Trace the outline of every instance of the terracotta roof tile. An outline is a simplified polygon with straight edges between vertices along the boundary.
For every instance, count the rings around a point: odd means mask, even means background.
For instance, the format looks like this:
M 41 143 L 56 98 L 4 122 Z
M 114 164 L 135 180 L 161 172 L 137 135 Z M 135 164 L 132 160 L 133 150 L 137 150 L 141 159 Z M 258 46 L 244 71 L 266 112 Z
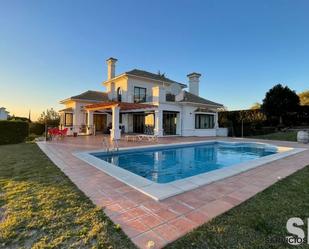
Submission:
M 86 109 L 91 110 L 109 109 L 113 107 L 114 106 L 119 106 L 121 110 L 131 110 L 142 109 L 157 108 L 157 106 L 155 105 L 146 104 L 138 103 L 119 102 L 115 101 L 110 101 L 108 102 L 101 103 L 95 104 L 93 104 L 85 106 Z
M 223 107 L 223 105 L 219 103 L 214 102 L 203 98 L 189 92 L 185 91 L 184 92 L 184 96 L 183 100 L 179 101 L 182 102 L 188 102 L 201 104 L 212 105 Z
M 137 69 L 133 69 L 133 70 L 126 72 L 126 74 L 131 75 L 143 77 L 152 79 L 157 80 L 164 81 L 170 83 L 174 83 L 179 84 L 183 87 L 187 87 L 186 86 L 185 84 L 174 81 L 164 76 L 165 75 L 157 74 L 153 73 L 142 70 Z
M 108 94 L 104 92 L 94 91 L 89 90 L 87 91 L 75 96 L 72 96 L 71 99 L 76 100 L 84 100 L 101 101 L 108 101 Z

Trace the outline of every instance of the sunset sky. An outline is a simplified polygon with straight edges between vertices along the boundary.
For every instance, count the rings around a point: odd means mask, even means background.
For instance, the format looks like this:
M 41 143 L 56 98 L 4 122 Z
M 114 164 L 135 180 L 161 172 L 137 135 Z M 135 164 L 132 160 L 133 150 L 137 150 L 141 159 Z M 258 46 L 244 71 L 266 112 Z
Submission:
M 60 100 L 87 90 L 105 90 L 101 84 L 106 78 L 106 58 L 111 57 L 118 58 L 116 74 L 136 68 L 153 72 L 162 71 L 167 77 L 180 82 L 187 83 L 186 75 L 193 71 L 201 73 L 201 96 L 223 104 L 230 110 L 248 108 L 255 102 L 261 102 L 266 91 L 277 83 L 282 83 L 299 92 L 309 88 L 309 0 L 292 0 L 222 1 L 211 0 L 191 1 L 174 0 L 164 1 L 111 1 L 47 0 L 41 1 L 19 0 L 1 0 L 0 5 L 0 106 L 6 107 L 10 113 L 19 116 L 27 116 L 30 109 L 34 120 L 45 108 L 61 109 Z

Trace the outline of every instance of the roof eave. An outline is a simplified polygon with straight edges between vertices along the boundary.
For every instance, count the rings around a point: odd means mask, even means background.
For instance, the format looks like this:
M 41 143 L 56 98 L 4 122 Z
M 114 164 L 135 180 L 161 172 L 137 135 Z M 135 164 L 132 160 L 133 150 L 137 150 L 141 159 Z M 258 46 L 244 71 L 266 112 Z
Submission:
M 132 74 L 127 73 L 123 73 L 109 80 L 107 80 L 101 83 L 104 85 L 105 85 L 116 80 L 125 76 L 130 77 L 134 77 L 142 79 L 146 79 L 152 81 L 163 83 L 172 84 L 172 83 L 179 84 L 182 88 L 186 88 L 187 86 L 188 85 L 178 82 L 170 82 L 163 80 L 157 80 L 149 77 L 145 77 Z
M 70 99 L 74 101 L 87 102 L 94 102 L 99 103 L 107 101 L 110 101 L 108 100 L 98 100 L 84 99 L 72 98 L 74 99 Z
M 103 85 L 105 85 L 116 80 L 125 76 L 126 76 L 126 73 L 123 73 L 115 77 L 108 80 L 102 82 Z
M 93 102 L 98 103 L 106 101 L 109 101 L 107 100 L 99 100 L 83 99 L 73 98 L 70 98 L 63 100 L 58 103 L 63 104 L 64 104 L 69 101 L 73 101 L 77 102 L 75 101 L 84 102 Z
M 70 98 L 65 99 L 58 102 L 61 104 L 65 104 L 67 102 L 73 100 Z
M 185 88 L 188 86 L 184 84 L 179 82 L 174 81 L 172 82 L 167 81 L 163 80 L 159 80 L 148 77 L 145 77 L 132 74 L 124 73 L 128 76 L 139 78 L 146 79 L 152 81 L 154 81 L 162 83 L 162 82 L 165 83 L 169 84 L 169 85 L 174 83 L 177 84 L 181 85 L 184 89 Z
M 218 104 L 206 104 L 194 102 L 184 101 L 179 101 L 179 103 L 188 104 L 192 104 L 197 105 L 201 106 L 199 105 L 206 106 L 212 106 L 218 108 L 220 108 L 225 107 L 221 104 L 216 105 Z

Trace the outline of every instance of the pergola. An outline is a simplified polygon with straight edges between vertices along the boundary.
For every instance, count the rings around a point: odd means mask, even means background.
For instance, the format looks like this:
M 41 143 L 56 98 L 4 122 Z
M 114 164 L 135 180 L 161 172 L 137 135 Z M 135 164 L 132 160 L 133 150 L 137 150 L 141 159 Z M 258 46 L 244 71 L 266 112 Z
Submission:
M 105 110 L 111 110 L 112 112 L 112 129 L 110 130 L 111 138 L 114 139 L 120 139 L 121 137 L 121 132 L 119 128 L 119 118 L 120 110 L 123 111 L 144 110 L 151 109 L 155 110 L 159 107 L 155 105 L 137 103 L 119 102 L 115 101 L 108 101 L 110 102 L 106 102 L 95 104 L 93 104 L 85 106 L 85 108 L 88 112 L 92 111 Z M 88 115 L 89 119 L 92 115 Z

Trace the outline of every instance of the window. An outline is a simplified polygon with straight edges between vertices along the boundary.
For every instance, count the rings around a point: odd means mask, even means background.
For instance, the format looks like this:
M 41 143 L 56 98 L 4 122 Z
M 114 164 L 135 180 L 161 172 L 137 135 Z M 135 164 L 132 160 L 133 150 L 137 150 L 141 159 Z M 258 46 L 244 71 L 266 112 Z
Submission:
M 167 93 L 166 96 L 166 101 L 175 102 L 175 95 L 170 93 Z
M 134 102 L 137 103 L 146 102 L 146 88 L 138 87 L 134 87 Z
M 196 114 L 195 117 L 195 129 L 210 129 L 214 128 L 214 115 L 208 114 Z
M 65 126 L 73 126 L 73 114 L 71 113 L 65 113 Z
M 122 92 L 120 87 L 118 87 L 117 90 L 117 101 L 121 102 L 122 98 Z

